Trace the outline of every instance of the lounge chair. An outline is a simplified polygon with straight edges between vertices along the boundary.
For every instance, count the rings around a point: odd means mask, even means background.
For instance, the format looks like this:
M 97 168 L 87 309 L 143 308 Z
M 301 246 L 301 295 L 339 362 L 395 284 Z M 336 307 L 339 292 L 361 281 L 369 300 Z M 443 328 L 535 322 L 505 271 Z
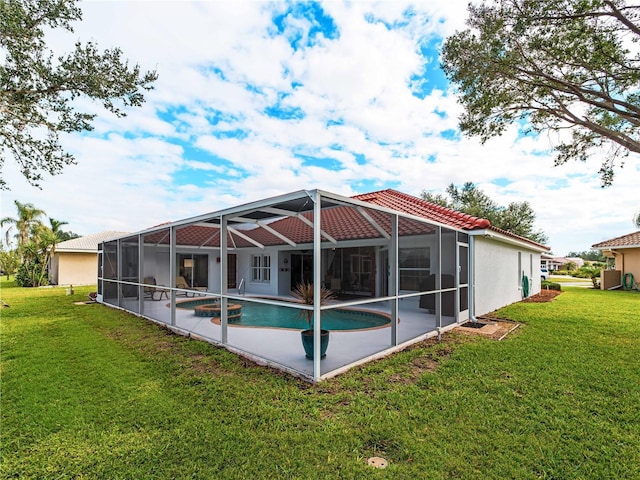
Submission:
M 154 277 L 145 277 L 143 281 L 145 285 L 143 288 L 144 292 L 144 298 L 150 298 L 151 300 L 158 301 L 162 300 L 163 295 L 168 301 L 169 297 L 168 296 L 169 290 L 165 288 L 159 288 L 152 285 L 156 285 L 156 281 Z M 156 293 L 159 296 L 156 299 Z
M 177 292 L 176 295 L 193 296 L 197 293 L 207 291 L 207 287 L 190 286 L 186 280 L 183 276 L 176 276 L 176 288 L 187 290 L 192 290 L 192 292 Z

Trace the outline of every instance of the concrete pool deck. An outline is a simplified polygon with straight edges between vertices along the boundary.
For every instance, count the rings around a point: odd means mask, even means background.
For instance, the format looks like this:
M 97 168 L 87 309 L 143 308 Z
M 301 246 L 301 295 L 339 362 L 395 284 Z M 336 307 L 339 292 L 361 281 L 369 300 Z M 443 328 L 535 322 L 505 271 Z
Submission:
M 300 330 L 275 328 L 237 326 L 229 323 L 227 331 L 227 342 L 222 345 L 222 330 L 220 325 L 212 322 L 211 318 L 195 316 L 194 310 L 175 308 L 175 325 L 170 325 L 171 312 L 170 304 L 165 301 L 157 301 L 145 300 L 140 315 L 166 325 L 182 334 L 221 345 L 260 364 L 269 365 L 308 378 L 313 376 L 313 362 L 305 357 L 300 336 Z M 409 344 L 437 334 L 436 316 L 418 307 L 418 297 L 400 299 L 399 304 L 398 343 L 393 349 L 390 325 L 379 328 L 347 331 L 331 331 L 327 355 L 321 362 L 321 378 L 328 378 L 356 365 L 377 357 L 383 357 Z M 390 313 L 390 302 L 379 301 L 372 305 L 361 305 L 354 308 Z M 442 317 L 442 332 L 457 325 L 452 317 Z M 126 300 L 123 306 L 132 312 L 138 303 L 137 299 Z

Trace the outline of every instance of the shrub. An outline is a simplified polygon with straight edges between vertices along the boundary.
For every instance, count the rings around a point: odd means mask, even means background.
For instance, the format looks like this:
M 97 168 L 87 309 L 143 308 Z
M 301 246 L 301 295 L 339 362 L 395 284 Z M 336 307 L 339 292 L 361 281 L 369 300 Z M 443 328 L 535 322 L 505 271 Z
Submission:
M 554 290 L 561 291 L 561 285 L 558 283 L 547 281 L 542 281 L 541 284 L 541 289 L 544 290 Z
M 15 285 L 23 287 L 36 287 L 48 285 L 48 271 L 45 265 L 42 264 L 36 260 L 27 260 L 19 266 L 15 278 Z
M 582 278 L 587 278 L 591 279 L 594 288 L 599 288 L 600 285 L 598 280 L 600 276 L 601 271 L 601 267 L 596 265 L 585 265 L 579 269 L 576 275 Z
M 22 287 L 33 287 L 33 282 L 30 274 L 30 270 L 26 263 L 22 263 L 18 268 L 15 277 L 15 285 Z

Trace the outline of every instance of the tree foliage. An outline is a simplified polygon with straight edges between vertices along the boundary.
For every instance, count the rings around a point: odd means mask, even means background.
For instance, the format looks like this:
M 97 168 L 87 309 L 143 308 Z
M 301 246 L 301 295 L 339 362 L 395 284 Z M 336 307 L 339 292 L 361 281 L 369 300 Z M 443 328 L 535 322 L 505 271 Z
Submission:
M 0 269 L 9 280 L 9 276 L 14 274 L 18 268 L 20 264 L 20 257 L 16 249 L 5 250 L 1 241 L 0 244 Z
M 27 181 L 38 187 L 45 173 L 56 175 L 64 166 L 75 163 L 73 155 L 65 151 L 60 142 L 60 134 L 90 130 L 96 114 L 77 110 L 77 98 L 88 98 L 101 103 L 104 108 L 119 117 L 125 116 L 125 107 L 139 106 L 145 101 L 141 90 L 150 90 L 157 77 L 156 71 L 141 73 L 139 66 L 130 66 L 119 48 L 100 51 L 94 42 L 76 43 L 74 51 L 54 58 L 53 52 L 46 47 L 45 30 L 49 28 L 60 28 L 72 32 L 72 21 L 81 20 L 81 11 L 76 5 L 76 0 L 0 0 L 0 51 L 5 54 L 5 61 L 0 64 L 0 189 L 9 189 L 2 175 L 5 157 L 13 157 Z
M 602 253 L 602 251 L 594 249 L 587 251 L 577 252 L 571 251 L 565 256 L 568 258 L 581 258 L 586 261 L 597 262 L 606 262 L 606 257 Z
M 61 240 L 64 233 L 59 229 L 68 222 L 48 218 L 49 226 L 42 222 L 41 218 L 45 215 L 44 211 L 37 208 L 32 203 L 22 203 L 18 201 L 14 201 L 18 214 L 16 218 L 6 217 L 0 220 L 0 226 L 10 225 L 7 234 L 14 225 L 18 230 L 16 236 L 18 240 L 16 249 L 6 252 L 0 252 L 0 261 L 4 265 L 5 260 L 11 268 L 12 273 L 17 269 L 13 262 L 14 258 L 18 258 L 16 284 L 20 286 L 40 286 L 49 284 L 48 269 L 51 259 L 55 253 L 56 246 Z M 7 245 L 9 246 L 9 235 L 7 235 Z
M 6 243 L 10 246 L 10 231 L 14 225 L 18 231 L 16 236 L 19 249 L 28 243 L 29 237 L 33 229 L 40 225 L 40 217 L 44 215 L 44 211 L 37 208 L 31 203 L 24 203 L 14 200 L 18 215 L 16 218 L 12 217 L 6 217 L 0 220 L 0 227 L 9 226 L 6 231 Z
M 498 205 L 486 194 L 471 182 L 466 182 L 463 187 L 459 188 L 452 183 L 446 188 L 446 195 L 431 193 L 423 190 L 421 197 L 427 201 L 468 214 L 477 217 L 489 220 L 492 226 L 506 230 L 539 243 L 544 244 L 548 241 L 548 237 L 542 231 L 534 229 L 535 213 L 528 202 L 511 202 L 506 207 Z
M 483 142 L 494 136 L 502 134 L 510 124 L 525 124 L 534 132 L 570 130 L 570 138 L 557 141 L 555 164 L 563 164 L 572 159 L 584 161 L 592 154 L 604 147 L 608 148 L 599 171 L 603 187 L 612 184 L 616 160 L 640 151 L 640 7 L 627 5 L 624 0 L 497 0 L 469 5 L 468 28 L 446 39 L 442 54 L 442 66 L 449 80 L 458 85 L 461 104 L 466 108 L 460 119 L 460 128 L 466 134 L 479 136 Z

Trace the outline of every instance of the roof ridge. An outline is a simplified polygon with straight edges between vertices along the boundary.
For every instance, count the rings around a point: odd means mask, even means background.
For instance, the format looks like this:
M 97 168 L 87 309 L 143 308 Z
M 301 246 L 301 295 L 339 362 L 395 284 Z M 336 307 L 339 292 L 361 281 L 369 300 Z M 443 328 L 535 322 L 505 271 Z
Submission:
M 367 202 L 363 197 L 378 196 L 382 193 L 386 193 L 414 202 L 420 202 L 423 206 L 440 214 L 448 215 L 464 221 L 472 225 L 470 229 L 481 228 L 487 228 L 491 226 L 491 222 L 487 218 L 478 217 L 458 211 L 454 209 L 437 204 L 415 196 L 390 188 L 386 189 L 354 196 L 351 198 L 356 198 Z

